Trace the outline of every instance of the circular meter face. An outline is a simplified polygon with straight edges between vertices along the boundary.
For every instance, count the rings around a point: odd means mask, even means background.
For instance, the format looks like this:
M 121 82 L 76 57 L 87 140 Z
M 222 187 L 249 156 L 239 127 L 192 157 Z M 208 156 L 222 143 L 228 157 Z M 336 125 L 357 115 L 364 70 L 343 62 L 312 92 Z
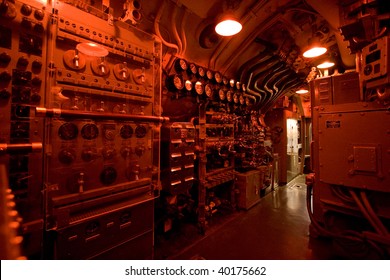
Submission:
M 226 94 L 227 101 L 230 102 L 233 100 L 233 93 L 230 91 L 229 90 Z
M 246 85 L 244 84 L 242 84 L 241 87 L 243 91 L 246 91 Z
M 173 79 L 173 83 L 175 88 L 179 90 L 183 89 L 184 85 L 183 84 L 183 80 L 181 76 L 177 75 L 174 75 L 176 76 Z
M 236 89 L 238 89 L 238 91 L 241 87 L 240 81 L 239 83 L 237 80 L 236 85 Z
M 87 124 L 82 127 L 81 134 L 84 139 L 91 140 L 97 138 L 98 134 L 99 134 L 98 127 L 94 124 Z
M 193 86 L 191 81 L 190 80 L 186 80 L 185 83 L 185 87 L 187 91 L 191 91 Z
M 198 80 L 195 84 L 195 90 L 198 95 L 202 95 L 204 91 L 204 87 L 202 83 L 199 81 Z
M 213 93 L 213 90 L 210 84 L 206 84 L 205 87 L 205 92 L 208 97 L 212 97 Z
M 189 70 L 191 74 L 196 74 L 197 72 L 197 68 L 195 64 L 193 63 L 192 62 L 189 66 Z
M 212 71 L 211 70 L 207 70 L 206 75 L 209 80 L 211 80 L 213 77 L 214 76 Z
M 220 73 L 218 72 L 217 71 L 214 75 L 214 78 L 217 83 L 221 83 L 222 81 L 222 77 Z
M 219 91 L 219 97 L 221 101 L 222 101 L 226 99 L 226 94 L 225 93 L 221 88 Z
M 199 67 L 198 69 L 198 73 L 200 77 L 204 77 L 205 75 L 205 71 L 203 67 Z
M 235 85 L 235 83 L 234 79 L 230 79 L 229 83 L 231 87 L 234 87 Z
M 222 79 L 222 81 L 224 85 L 228 85 L 229 83 L 229 82 L 228 78 L 224 76 Z
M 72 140 L 76 138 L 78 134 L 78 128 L 74 123 L 70 123 L 69 122 L 62 124 L 59 128 L 58 133 L 59 137 L 63 140 Z
M 239 101 L 241 105 L 244 105 L 245 103 L 245 99 L 242 94 L 241 96 L 240 94 Z
M 239 102 L 239 97 L 236 93 L 235 95 L 234 93 L 233 98 L 234 103 L 238 104 Z
M 183 59 L 178 59 L 175 63 L 175 67 L 176 71 L 180 72 L 183 71 L 187 70 L 188 66 L 186 61 Z

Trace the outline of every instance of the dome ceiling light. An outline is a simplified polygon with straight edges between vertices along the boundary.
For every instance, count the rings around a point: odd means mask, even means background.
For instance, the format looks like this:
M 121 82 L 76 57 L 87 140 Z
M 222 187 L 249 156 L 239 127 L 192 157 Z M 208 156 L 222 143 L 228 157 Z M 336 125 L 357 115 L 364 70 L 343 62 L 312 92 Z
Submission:
M 216 23 L 215 29 L 216 33 L 222 36 L 232 36 L 238 33 L 242 30 L 242 25 L 234 15 L 234 12 L 237 7 L 235 7 L 235 2 L 231 0 L 227 0 L 223 14 L 217 19 L 219 19 L 217 25 Z

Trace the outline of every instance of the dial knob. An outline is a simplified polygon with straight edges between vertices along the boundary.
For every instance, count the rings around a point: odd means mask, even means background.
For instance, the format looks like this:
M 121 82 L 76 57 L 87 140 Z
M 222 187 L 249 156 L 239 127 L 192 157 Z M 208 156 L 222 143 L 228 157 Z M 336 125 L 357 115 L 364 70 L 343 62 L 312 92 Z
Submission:
M 0 82 L 2 82 L 6 83 L 10 81 L 11 80 L 11 76 L 9 72 L 8 74 L 8 71 L 4 71 L 0 73 Z
M 42 82 L 41 78 L 37 77 L 34 77 L 31 81 L 32 85 L 36 86 L 40 86 Z
M 135 154 L 140 157 L 144 154 L 145 150 L 145 147 L 144 146 L 140 146 L 140 145 L 136 147 L 135 150 Z
M 0 54 L 0 63 L 3 64 L 7 65 L 11 60 L 11 56 L 8 54 L 4 52 Z
M 125 146 L 126 147 L 122 147 L 121 152 L 122 157 L 126 159 L 126 158 L 130 157 L 132 151 L 131 147 Z
M 40 71 L 42 67 L 42 62 L 41 62 L 37 60 L 36 60 L 32 62 L 32 69 L 37 70 L 35 71 Z
M 107 148 L 103 148 L 102 151 L 103 158 L 106 160 L 110 160 L 114 158 L 115 154 L 115 149 L 110 147 L 105 147 Z
M 40 10 L 35 10 L 34 15 L 34 17 L 38 20 L 43 20 L 45 14 L 44 14 L 43 10 L 42 10 L 38 9 Z
M 115 181 L 117 177 L 117 171 L 112 167 L 107 167 L 103 169 L 100 175 L 100 181 L 105 185 L 109 185 L 115 182 Z
M 32 13 L 32 9 L 31 6 L 27 5 L 28 4 L 23 4 L 21 8 L 21 12 L 23 15 L 28 16 Z
M 64 164 L 68 165 L 72 163 L 75 159 L 75 155 L 74 151 L 67 149 L 63 149 L 59 154 L 59 161 Z
M 20 67 L 24 68 L 27 67 L 28 63 L 29 63 L 28 59 L 24 57 L 20 57 L 17 62 L 17 66 Z
M 36 23 L 33 29 L 33 30 L 38 33 L 41 34 L 44 32 L 44 28 L 42 24 L 40 23 Z
M 96 159 L 97 158 L 97 154 L 96 149 L 90 148 L 85 148 L 82 152 L 81 157 L 84 161 L 89 162 L 90 162 Z

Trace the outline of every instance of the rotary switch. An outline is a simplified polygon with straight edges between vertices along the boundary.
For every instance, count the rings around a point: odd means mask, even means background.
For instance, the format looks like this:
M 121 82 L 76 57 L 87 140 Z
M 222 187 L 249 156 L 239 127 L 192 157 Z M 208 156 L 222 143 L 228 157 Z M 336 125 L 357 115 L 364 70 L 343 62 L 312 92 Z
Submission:
M 94 74 L 98 76 L 106 76 L 109 74 L 110 70 L 108 65 L 104 57 L 100 57 L 102 58 L 97 58 L 91 61 L 91 68 Z
M 110 147 L 106 147 L 102 149 L 102 154 L 104 159 L 106 160 L 110 160 L 114 158 L 116 153 L 115 149 Z
M 64 150 L 61 150 L 58 156 L 60 162 L 64 164 L 69 165 L 75 160 L 76 156 L 74 150 L 66 149 L 62 149 Z
M 130 76 L 128 67 L 126 62 L 122 62 L 124 63 L 116 64 L 114 67 L 114 74 L 117 79 L 121 81 L 125 81 L 129 79 Z
M 23 4 L 21 8 L 21 13 L 26 16 L 28 16 L 32 13 L 32 9 L 30 5 L 24 4 Z
M 45 15 L 43 10 L 37 9 L 39 10 L 35 10 L 34 15 L 35 18 L 40 21 L 43 20 L 44 16 Z
M 85 68 L 86 62 L 85 56 L 76 49 L 74 50 L 69 50 L 64 53 L 63 59 L 65 66 L 74 70 L 81 70 Z
M 11 56 L 8 54 L 4 52 L 0 54 L 0 64 L 7 65 L 8 65 L 8 64 L 11 60 Z
M 135 83 L 141 85 L 145 83 L 146 82 L 145 73 L 145 68 L 143 67 L 140 69 L 135 69 L 133 72 L 133 79 Z
M 124 159 L 129 158 L 132 152 L 132 151 L 131 147 L 127 146 L 125 146 L 121 148 L 121 154 Z
M 83 150 L 81 156 L 82 160 L 86 162 L 90 162 L 94 160 L 98 157 L 97 150 L 94 148 L 88 147 Z

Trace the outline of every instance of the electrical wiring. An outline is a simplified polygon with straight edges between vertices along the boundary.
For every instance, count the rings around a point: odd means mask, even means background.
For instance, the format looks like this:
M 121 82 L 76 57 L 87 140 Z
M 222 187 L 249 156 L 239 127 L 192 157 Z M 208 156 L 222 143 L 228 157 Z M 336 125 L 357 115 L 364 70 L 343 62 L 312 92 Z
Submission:
M 378 216 L 373 209 L 368 199 L 366 192 L 365 193 L 362 189 L 360 192 L 360 196 L 365 207 L 375 223 L 376 223 L 381 231 L 385 236 L 389 235 L 388 231 L 381 221 Z

